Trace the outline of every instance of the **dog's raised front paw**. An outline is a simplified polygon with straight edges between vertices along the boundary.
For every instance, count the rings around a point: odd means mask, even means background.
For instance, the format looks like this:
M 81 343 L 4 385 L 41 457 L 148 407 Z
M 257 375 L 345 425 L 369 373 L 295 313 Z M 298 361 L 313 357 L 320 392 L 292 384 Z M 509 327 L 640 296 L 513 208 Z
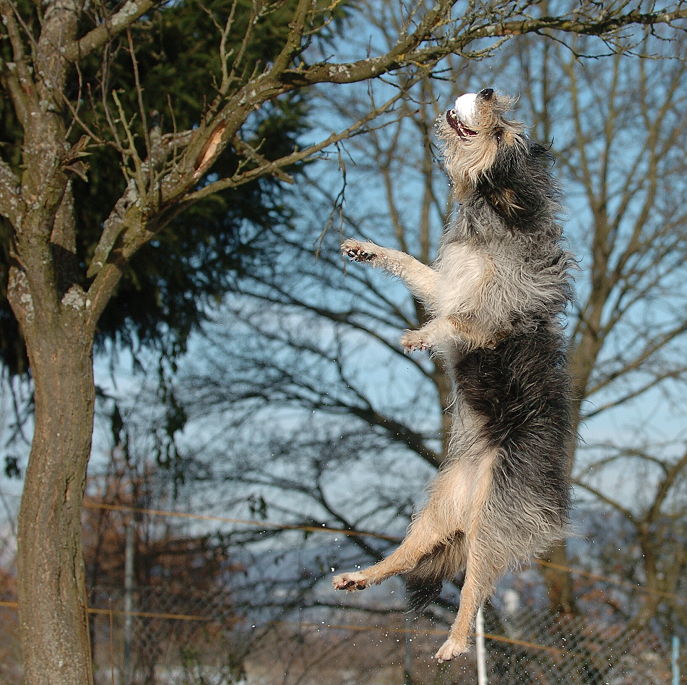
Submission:
M 418 331 L 407 330 L 401 337 L 400 343 L 406 353 L 412 352 L 418 350 L 426 350 L 430 349 L 429 343 L 425 340 L 423 335 Z
M 368 587 L 368 580 L 362 572 L 358 571 L 338 575 L 333 578 L 332 582 L 334 589 L 352 591 L 364 589 Z
M 371 262 L 375 260 L 378 255 L 375 250 L 377 246 L 370 242 L 362 242 L 352 239 L 347 239 L 342 244 L 340 248 L 342 253 L 347 256 L 352 260 L 358 262 Z
M 435 654 L 435 658 L 439 663 L 450 661 L 455 657 L 468 651 L 469 648 L 466 642 L 461 642 L 448 638 Z

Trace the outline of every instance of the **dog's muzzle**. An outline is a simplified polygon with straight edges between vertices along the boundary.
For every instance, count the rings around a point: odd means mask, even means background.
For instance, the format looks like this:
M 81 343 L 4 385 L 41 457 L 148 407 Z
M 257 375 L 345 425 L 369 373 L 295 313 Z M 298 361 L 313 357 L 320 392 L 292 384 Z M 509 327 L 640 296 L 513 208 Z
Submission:
M 447 122 L 456 132 L 461 139 L 466 139 L 477 134 L 477 132 L 467 127 L 457 116 L 455 110 L 451 109 L 446 112 L 446 118 Z

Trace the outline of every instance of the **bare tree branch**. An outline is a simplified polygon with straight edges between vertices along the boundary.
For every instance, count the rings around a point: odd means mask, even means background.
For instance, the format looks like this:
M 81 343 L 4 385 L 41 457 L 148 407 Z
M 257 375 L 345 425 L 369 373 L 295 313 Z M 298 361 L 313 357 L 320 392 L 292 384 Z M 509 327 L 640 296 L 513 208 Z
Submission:
M 93 29 L 78 39 L 65 45 L 63 49 L 64 57 L 71 62 L 81 61 L 90 54 L 102 47 L 120 33 L 124 31 L 137 21 L 144 15 L 152 10 L 165 4 L 167 0 L 126 0 L 123 6 L 112 15 L 106 17 L 102 24 Z
M 639 525 L 639 521 L 633 513 L 619 502 L 606 494 L 602 491 L 579 479 L 575 479 L 575 485 L 587 491 L 591 494 L 598 500 L 608 505 L 619 512 L 635 525 Z

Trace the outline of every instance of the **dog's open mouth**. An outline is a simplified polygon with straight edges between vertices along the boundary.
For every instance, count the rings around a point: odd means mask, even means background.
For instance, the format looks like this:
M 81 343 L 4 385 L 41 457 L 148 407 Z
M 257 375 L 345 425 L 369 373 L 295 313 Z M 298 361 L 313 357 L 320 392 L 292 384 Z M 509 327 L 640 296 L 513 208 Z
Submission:
M 446 111 L 446 119 L 448 123 L 456 132 L 459 136 L 464 139 L 477 134 L 477 132 L 469 128 L 458 118 L 454 109 Z

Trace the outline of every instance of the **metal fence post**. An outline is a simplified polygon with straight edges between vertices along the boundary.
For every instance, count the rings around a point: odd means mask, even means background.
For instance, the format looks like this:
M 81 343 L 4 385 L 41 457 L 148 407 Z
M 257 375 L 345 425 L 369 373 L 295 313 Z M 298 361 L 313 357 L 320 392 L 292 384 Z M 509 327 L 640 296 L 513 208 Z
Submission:
M 131 516 L 126 525 L 125 550 L 124 604 L 124 631 L 123 678 L 124 685 L 130 685 L 133 681 L 133 618 L 134 557 L 135 553 L 135 519 Z
M 478 685 L 487 685 L 486 656 L 486 651 L 484 633 L 484 619 L 482 606 L 479 607 L 476 618 L 476 651 L 477 667 Z
M 672 635 L 672 652 L 671 659 L 672 681 L 672 685 L 679 685 L 680 681 L 680 666 L 679 662 L 680 640 L 677 635 Z

